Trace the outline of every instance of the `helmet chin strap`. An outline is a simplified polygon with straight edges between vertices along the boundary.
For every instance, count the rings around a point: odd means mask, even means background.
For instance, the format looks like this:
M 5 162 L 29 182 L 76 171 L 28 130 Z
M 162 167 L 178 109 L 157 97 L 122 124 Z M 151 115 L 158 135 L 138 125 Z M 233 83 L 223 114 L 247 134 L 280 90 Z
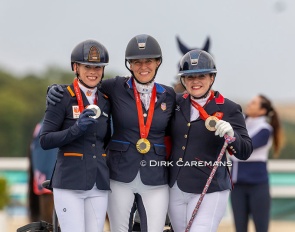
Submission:
M 79 82 L 87 88 L 90 89 L 94 89 L 96 87 L 99 89 L 101 85 L 101 79 L 100 81 L 97 85 L 92 87 L 84 83 L 86 82 L 82 81 L 82 79 L 80 77 L 78 72 L 76 72 L 76 76 Z
M 196 97 L 192 95 L 191 96 L 195 99 L 199 99 L 206 98 L 210 92 L 210 91 L 215 80 L 215 76 L 212 83 L 213 84 L 211 84 L 205 94 L 204 94 L 200 97 Z
M 80 77 L 78 70 L 74 73 L 76 73 L 76 76 L 78 80 L 81 84 L 87 88 L 92 89 L 94 89 L 96 87 L 99 89 L 101 85 L 102 80 L 104 76 L 104 69 L 103 72 L 102 77 L 100 81 L 96 86 L 92 87 L 88 85 L 84 82 L 83 81 Z
M 206 98 L 208 95 L 211 89 L 212 85 L 211 84 L 208 90 L 207 90 L 205 94 L 200 97 L 196 97 L 192 95 L 190 95 L 194 98 L 192 99 L 199 99 Z
M 137 79 L 132 71 L 131 72 L 131 73 L 133 77 L 136 81 L 137 83 L 141 84 L 146 85 L 153 82 L 155 78 L 156 74 L 156 72 L 154 76 L 150 81 L 146 82 L 142 82 Z
M 152 79 L 147 82 L 142 82 L 138 80 L 135 76 L 133 72 L 128 66 L 127 64 L 128 60 L 126 58 L 125 62 L 125 66 L 130 72 L 133 77 L 139 84 L 144 84 L 142 85 L 148 84 L 153 82 L 156 76 L 157 72 L 159 68 L 162 63 L 162 57 L 161 59 L 161 63 L 159 65 L 156 69 L 155 74 Z

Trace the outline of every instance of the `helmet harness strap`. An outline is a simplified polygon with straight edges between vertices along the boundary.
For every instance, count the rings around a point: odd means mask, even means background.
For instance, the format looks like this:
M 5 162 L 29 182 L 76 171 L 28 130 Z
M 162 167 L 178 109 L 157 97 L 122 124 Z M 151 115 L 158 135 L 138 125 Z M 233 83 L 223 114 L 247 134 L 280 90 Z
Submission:
M 199 97 L 194 97 L 196 96 L 190 95 L 194 98 L 192 99 L 199 99 L 206 98 L 208 95 L 215 81 L 215 74 L 213 74 L 213 78 L 214 76 L 212 84 L 210 85 L 208 89 L 205 93 L 204 95 L 203 93 L 203 95 Z M 186 88 L 186 86 L 184 84 L 182 80 L 180 80 L 181 83 L 184 88 L 185 90 Z M 185 77 L 180 77 L 180 79 L 183 78 Z
M 199 99 L 206 98 L 210 92 L 211 89 L 213 84 L 214 84 L 215 79 L 215 75 L 213 73 L 214 77 L 213 82 L 212 83 L 209 87 L 205 94 L 200 97 L 191 96 L 195 99 Z
M 75 73 L 77 78 L 79 82 L 87 88 L 92 89 L 94 89 L 96 87 L 99 89 L 101 85 L 103 77 L 104 77 L 104 66 L 103 68 L 103 72 L 102 77 L 100 81 L 97 85 L 97 86 L 92 87 L 88 85 L 84 82 L 83 81 L 80 77 L 78 68 L 79 66 L 79 64 L 78 63 L 74 63 L 76 64 L 76 71 Z
M 160 63 L 156 69 L 155 72 L 155 74 L 151 80 L 147 82 L 142 82 L 137 79 L 134 74 L 132 70 L 128 67 L 127 62 L 130 64 L 130 61 L 126 59 L 125 60 L 125 66 L 130 72 L 134 79 L 140 84 L 148 84 L 153 82 L 155 78 L 159 68 L 161 66 L 162 62 L 162 57 L 160 57 Z

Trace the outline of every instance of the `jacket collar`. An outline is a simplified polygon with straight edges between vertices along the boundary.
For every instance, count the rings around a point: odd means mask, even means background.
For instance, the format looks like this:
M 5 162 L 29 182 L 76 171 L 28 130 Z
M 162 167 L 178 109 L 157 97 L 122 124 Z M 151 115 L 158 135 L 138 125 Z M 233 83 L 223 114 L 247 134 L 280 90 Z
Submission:
M 219 105 L 225 104 L 224 103 L 224 98 L 219 92 L 215 91 L 214 94 L 214 99 L 213 99 L 207 104 L 206 104 L 204 108 L 206 112 L 210 115 L 212 115 L 217 112 L 219 112 L 221 111 Z M 188 122 L 190 122 L 190 115 L 191 107 L 190 96 L 188 93 L 184 93 L 186 94 L 183 94 L 179 101 L 179 105 L 182 113 L 183 113 L 183 115 L 187 121 Z M 201 120 L 200 116 L 197 120 Z
M 100 92 L 101 91 L 97 90 L 98 104 L 99 107 L 102 111 L 104 107 L 107 102 L 107 99 L 108 97 Z M 85 107 L 90 104 L 89 103 L 89 102 L 86 96 L 83 91 L 81 91 L 82 99 L 83 99 L 83 103 Z M 72 91 L 70 93 L 72 97 L 76 97 L 76 96 L 74 92 L 74 87 L 72 83 L 70 86 L 70 87 Z M 69 89 L 68 91 L 70 91 Z
M 155 107 L 156 107 L 161 103 L 163 103 L 166 98 L 166 89 L 161 85 L 155 82 L 157 97 L 157 99 Z M 132 82 L 133 78 L 131 77 L 129 77 L 126 81 L 126 85 L 127 91 L 132 98 L 135 99 L 133 91 L 133 87 Z
M 163 94 L 162 93 L 166 92 L 166 89 L 161 85 L 155 82 L 156 90 L 157 94 L 159 93 Z M 126 83 L 128 87 L 128 88 L 133 89 L 133 87 L 132 83 L 133 77 L 129 77 L 126 82 Z

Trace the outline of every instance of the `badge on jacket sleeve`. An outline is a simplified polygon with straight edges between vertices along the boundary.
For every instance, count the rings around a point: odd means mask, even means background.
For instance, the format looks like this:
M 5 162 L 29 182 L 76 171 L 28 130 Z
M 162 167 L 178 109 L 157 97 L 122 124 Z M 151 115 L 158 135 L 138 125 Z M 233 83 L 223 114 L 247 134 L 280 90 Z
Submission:
M 72 105 L 73 117 L 75 119 L 79 118 L 80 114 L 79 106 L 78 105 L 74 105 L 73 107 Z

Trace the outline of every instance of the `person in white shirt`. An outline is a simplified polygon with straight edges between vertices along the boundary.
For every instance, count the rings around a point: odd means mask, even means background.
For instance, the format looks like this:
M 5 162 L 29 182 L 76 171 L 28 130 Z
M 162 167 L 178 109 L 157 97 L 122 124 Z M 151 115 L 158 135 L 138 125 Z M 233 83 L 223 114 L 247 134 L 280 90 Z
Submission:
M 260 232 L 267 232 L 268 230 L 270 211 L 270 202 L 269 183 L 267 167 L 267 162 L 270 150 L 273 147 L 275 157 L 278 157 L 282 144 L 283 138 L 281 132 L 281 127 L 278 115 L 271 102 L 268 98 L 262 95 L 257 95 L 249 102 L 245 110 L 246 116 L 246 126 L 253 145 L 253 152 L 250 157 L 250 158 L 245 161 L 239 160 L 232 156 L 233 164 L 231 174 L 234 185 L 234 189 L 231 194 L 231 199 L 234 218 L 236 231 L 239 232 L 248 232 L 248 223 L 250 215 L 252 216 L 256 230 Z

